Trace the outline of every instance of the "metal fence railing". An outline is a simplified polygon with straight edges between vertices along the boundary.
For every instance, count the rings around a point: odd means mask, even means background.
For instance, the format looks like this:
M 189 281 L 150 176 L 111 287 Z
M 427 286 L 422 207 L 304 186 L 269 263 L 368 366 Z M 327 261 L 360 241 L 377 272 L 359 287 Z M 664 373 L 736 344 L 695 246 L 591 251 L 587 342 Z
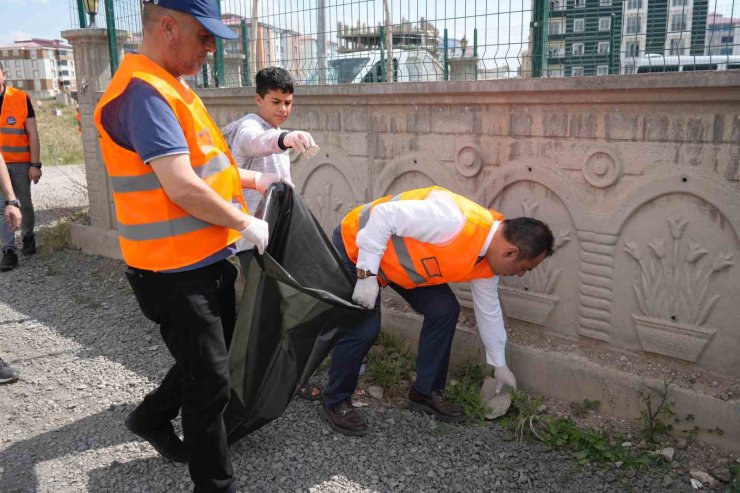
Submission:
M 251 85 L 257 69 L 276 64 L 289 70 L 299 84 L 319 84 L 491 79 L 522 77 L 560 77 L 680 71 L 740 69 L 740 0 L 424 0 L 220 0 L 222 18 L 240 37 L 235 40 L 222 41 L 195 83 L 202 87 L 227 87 Z M 126 31 L 124 51 L 136 50 L 141 39 L 139 0 L 105 0 L 101 5 L 97 26 Z M 70 0 L 71 26 L 78 27 L 87 23 L 81 12 L 81 0 Z M 111 46 L 111 55 L 115 67 L 116 46 Z

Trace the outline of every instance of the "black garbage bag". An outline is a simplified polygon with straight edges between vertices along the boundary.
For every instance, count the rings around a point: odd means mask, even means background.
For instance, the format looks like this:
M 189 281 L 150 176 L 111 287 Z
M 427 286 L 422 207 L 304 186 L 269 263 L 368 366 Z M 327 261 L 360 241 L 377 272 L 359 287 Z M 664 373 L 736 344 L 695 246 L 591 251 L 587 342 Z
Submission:
M 231 399 L 224 416 L 229 443 L 233 443 L 281 415 L 300 386 L 304 384 L 332 349 L 337 339 L 369 313 L 350 301 L 354 286 L 346 267 L 319 224 L 297 194 L 282 183 L 269 188 L 255 215 L 264 219 L 270 224 L 270 239 L 264 255 L 256 255 L 245 272 L 246 284 L 230 348 L 229 359 L 231 386 Z

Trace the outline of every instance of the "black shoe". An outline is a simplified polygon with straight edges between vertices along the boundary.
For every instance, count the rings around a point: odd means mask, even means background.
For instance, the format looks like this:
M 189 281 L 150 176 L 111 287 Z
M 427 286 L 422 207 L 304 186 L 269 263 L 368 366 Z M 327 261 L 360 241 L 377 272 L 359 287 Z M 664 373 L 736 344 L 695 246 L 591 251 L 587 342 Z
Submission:
M 6 363 L 0 358 L 0 384 L 4 384 L 13 382 L 18 379 L 18 375 L 17 371 Z
M 350 399 L 337 404 L 330 409 L 328 411 L 323 404 L 319 406 L 321 415 L 328 423 L 332 429 L 339 433 L 349 436 L 361 436 L 367 434 L 367 426 L 363 417 L 352 404 Z
M 2 261 L 0 261 L 0 271 L 9 271 L 18 266 L 18 258 L 17 253 L 13 250 L 7 249 L 9 250 L 3 250 L 3 254 Z
M 30 238 L 23 238 L 23 244 L 21 252 L 25 256 L 29 256 L 35 254 L 37 250 L 35 239 L 35 236 L 31 236 Z
M 431 395 L 427 397 L 420 393 L 412 386 L 409 392 L 409 401 L 408 405 L 409 409 L 415 411 L 433 415 L 440 421 L 455 423 L 463 421 L 467 418 L 462 407 L 456 405 L 446 399 L 443 391 L 432 391 Z
M 128 430 L 147 441 L 159 454 L 168 459 L 175 462 L 183 463 L 187 463 L 186 449 L 184 444 L 180 438 L 175 434 L 174 429 L 171 423 L 159 428 L 151 430 L 147 430 L 137 419 L 134 411 L 129 414 L 124 423 Z

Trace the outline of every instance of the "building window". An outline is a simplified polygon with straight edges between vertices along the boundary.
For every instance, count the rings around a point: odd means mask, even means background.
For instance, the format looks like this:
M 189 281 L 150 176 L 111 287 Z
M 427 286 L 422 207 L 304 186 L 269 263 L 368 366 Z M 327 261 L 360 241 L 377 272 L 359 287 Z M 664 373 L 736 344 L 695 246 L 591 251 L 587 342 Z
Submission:
M 584 43 L 582 42 L 576 42 L 572 44 L 572 55 L 575 56 L 582 56 L 584 53 Z
M 670 30 L 675 32 L 676 31 L 682 31 L 686 30 L 686 24 L 685 15 L 682 13 L 676 14 L 671 17 Z
M 609 53 L 610 43 L 607 41 L 602 41 L 598 43 L 598 49 L 597 53 L 601 55 L 604 55 Z
M 571 72 L 572 76 L 583 76 L 584 74 L 584 72 L 583 67 L 578 66 L 574 66 L 573 68 L 572 66 Z
M 687 4 L 687 0 L 671 0 L 671 5 L 674 7 L 679 7 L 686 6 Z
M 22 71 L 19 69 L 17 69 L 16 72 L 16 78 L 18 79 L 22 78 Z
M 734 36 L 722 36 L 720 41 L 722 45 L 723 44 L 730 44 L 734 42 Z
M 17 83 L 17 87 L 19 88 L 23 88 L 24 86 L 24 81 L 20 80 Z
M 574 19 L 573 30 L 573 32 L 583 32 L 585 23 L 583 18 L 579 19 Z
M 639 57 L 640 55 L 640 46 L 638 42 L 632 41 L 628 41 L 626 44 L 625 55 L 629 57 Z
M 37 68 L 38 66 L 38 60 L 34 59 L 33 61 L 32 59 L 32 68 Z
M 33 49 L 31 50 L 30 51 L 30 55 L 31 59 L 36 59 L 38 55 L 37 52 L 37 50 Z
M 609 31 L 611 26 L 611 18 L 609 17 L 602 17 L 600 18 L 599 19 L 599 31 Z
M 630 9 L 641 9 L 642 7 L 642 1 L 640 0 L 628 0 L 627 4 L 627 8 Z
M 559 0 L 551 0 L 550 3 L 550 10 L 553 11 L 560 11 L 564 10 L 565 6 L 564 3 Z
M 606 65 L 599 65 L 596 72 L 597 76 L 609 75 L 609 67 Z
M 548 57 L 563 57 L 565 54 L 565 44 L 564 40 L 559 42 L 550 42 L 548 45 Z
M 584 8 L 585 6 L 585 0 L 575 0 L 575 7 L 578 8 Z
M 627 17 L 626 28 L 625 30 L 626 34 L 635 34 L 641 32 L 641 16 L 637 15 L 632 15 Z
M 556 35 L 563 34 L 562 23 L 562 19 L 556 19 L 552 18 L 554 19 L 550 19 L 549 32 L 550 35 Z
M 38 79 L 39 77 L 39 71 L 37 70 L 33 70 L 33 77 L 34 79 Z
M 612 0 L 600 0 L 599 5 L 603 7 L 611 6 L 612 4 Z
M 19 56 L 19 53 L 17 49 L 14 49 L 13 52 L 13 56 L 15 57 Z
M 563 77 L 564 73 L 563 72 L 563 67 L 559 65 L 553 65 L 548 67 L 548 76 L 551 77 Z
M 681 55 L 681 47 L 681 39 L 679 38 L 674 38 L 676 39 L 671 39 L 669 43 L 669 55 L 674 56 Z

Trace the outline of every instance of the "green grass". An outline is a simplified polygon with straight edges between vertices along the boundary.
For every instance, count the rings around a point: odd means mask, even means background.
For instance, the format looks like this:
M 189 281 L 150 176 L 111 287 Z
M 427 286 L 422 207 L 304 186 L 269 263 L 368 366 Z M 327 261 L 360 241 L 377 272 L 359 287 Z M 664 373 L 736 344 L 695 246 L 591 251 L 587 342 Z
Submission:
M 411 381 L 415 368 L 414 356 L 401 338 L 392 335 L 382 331 L 376 345 L 368 355 L 367 371 L 363 378 L 363 383 L 376 385 L 384 388 L 389 395 L 395 396 L 404 394 L 407 390 L 406 383 Z
M 454 369 L 451 373 L 451 378 L 445 390 L 445 395 L 453 402 L 463 407 L 467 416 L 467 423 L 483 423 L 485 419 L 486 408 L 483 401 L 480 396 L 480 390 L 484 379 L 483 370 L 480 365 L 469 362 Z
M 44 165 L 57 165 L 80 164 L 84 163 L 84 159 L 81 135 L 77 132 L 77 124 L 74 118 L 76 110 L 76 105 L 65 106 L 59 105 L 51 100 L 35 100 L 34 104 L 41 148 L 41 160 Z M 61 116 L 56 116 L 56 110 L 61 110 Z
M 63 251 L 71 246 L 71 224 L 82 220 L 87 214 L 84 210 L 59 219 L 53 225 L 40 229 L 37 234 L 40 245 L 40 250 L 42 257 L 48 257 L 57 252 Z

